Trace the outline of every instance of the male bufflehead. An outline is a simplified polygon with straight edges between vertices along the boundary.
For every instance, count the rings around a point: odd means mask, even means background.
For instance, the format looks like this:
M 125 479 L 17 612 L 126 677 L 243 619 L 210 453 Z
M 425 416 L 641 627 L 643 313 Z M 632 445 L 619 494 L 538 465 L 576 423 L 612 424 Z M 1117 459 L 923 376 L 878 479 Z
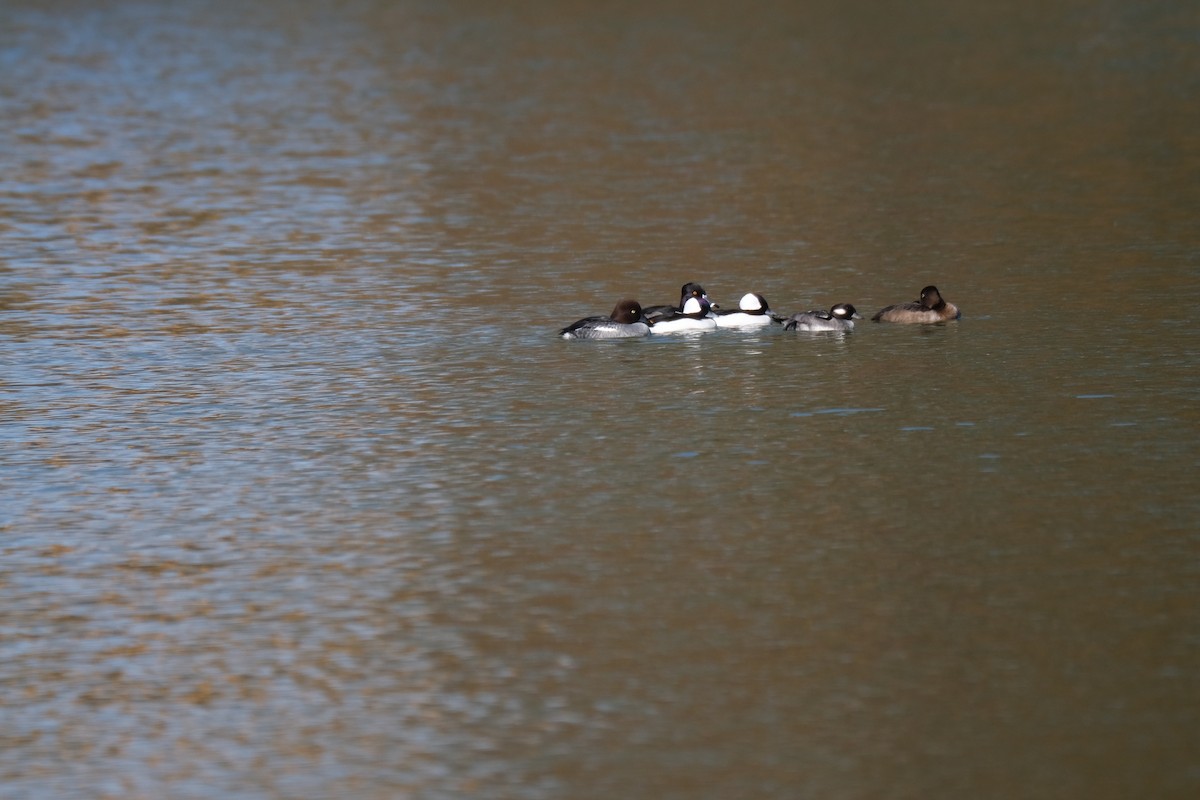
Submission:
M 918 301 L 893 305 L 883 308 L 872 317 L 873 321 L 904 323 L 935 323 L 959 319 L 962 313 L 956 306 L 944 300 L 935 286 L 930 285 L 923 288 Z
M 747 293 L 741 298 L 738 310 L 716 311 L 712 313 L 719 328 L 740 328 L 765 326 L 783 320 L 770 310 L 766 300 L 761 294 Z
M 715 330 L 717 326 L 716 320 L 708 314 L 711 307 L 706 298 L 689 297 L 683 302 L 682 311 L 674 311 L 659 317 L 651 323 L 653 326 L 652 330 L 655 335 L 686 332 L 699 332 Z
M 660 305 L 645 307 L 644 312 L 648 321 L 655 321 L 661 317 L 685 313 L 685 306 L 688 299 L 692 297 L 707 307 L 716 308 L 711 302 L 703 287 L 699 283 L 690 282 L 681 286 L 681 296 L 678 306 Z
M 641 306 L 635 300 L 623 299 L 617 303 L 609 317 L 595 316 L 582 319 L 561 330 L 560 335 L 566 339 L 612 339 L 642 337 L 650 333 L 650 326 L 646 321 Z
M 814 310 L 798 313 L 789 318 L 785 324 L 784 329 L 810 332 L 815 331 L 849 331 L 854 329 L 854 320 L 863 319 L 852 304 L 841 303 L 833 306 L 828 312 L 820 310 Z

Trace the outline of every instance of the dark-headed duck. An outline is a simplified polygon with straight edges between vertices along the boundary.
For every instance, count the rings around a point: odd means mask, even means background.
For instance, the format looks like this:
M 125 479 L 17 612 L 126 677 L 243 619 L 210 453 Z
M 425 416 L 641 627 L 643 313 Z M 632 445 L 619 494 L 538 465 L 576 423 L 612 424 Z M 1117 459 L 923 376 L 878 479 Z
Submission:
M 961 313 L 956 306 L 944 300 L 935 286 L 930 285 L 922 289 L 919 301 L 892 305 L 883 308 L 872 317 L 873 321 L 904 323 L 936 323 L 960 319 Z
M 582 319 L 562 329 L 559 334 L 566 339 L 613 339 L 643 337 L 650 333 L 650 327 L 645 318 L 640 304 L 636 300 L 624 299 L 617 303 L 609 317 L 595 316 Z
M 785 324 L 785 330 L 794 330 L 807 332 L 826 331 L 843 332 L 853 330 L 855 320 L 863 319 L 853 305 L 848 303 L 840 303 L 833 306 L 829 311 L 815 310 L 798 313 L 789 318 Z

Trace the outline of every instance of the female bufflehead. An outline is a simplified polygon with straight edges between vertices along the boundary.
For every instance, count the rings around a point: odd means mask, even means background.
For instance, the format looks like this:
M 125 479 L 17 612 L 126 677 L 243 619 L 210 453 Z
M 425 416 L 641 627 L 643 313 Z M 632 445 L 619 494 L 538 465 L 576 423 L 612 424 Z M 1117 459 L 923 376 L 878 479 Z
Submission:
M 873 321 L 904 323 L 935 323 L 959 319 L 962 313 L 956 306 L 944 300 L 935 286 L 930 285 L 923 288 L 918 301 L 893 305 L 883 308 L 872 317 Z
M 641 306 L 635 300 L 625 299 L 618 302 L 609 317 L 595 316 L 582 319 L 561 330 L 560 335 L 566 339 L 612 339 L 642 337 L 650 333 L 650 327 L 645 318 Z
M 673 311 L 652 321 L 653 333 L 658 334 L 711 331 L 717 328 L 716 320 L 708 314 L 711 307 L 706 298 L 688 297 L 683 304 L 682 311 Z
M 814 310 L 798 313 L 789 318 L 785 324 L 784 329 L 810 332 L 817 331 L 849 331 L 854 329 L 854 320 L 863 319 L 852 304 L 841 303 L 833 306 L 828 312 L 820 310 Z
M 719 328 L 743 328 L 764 326 L 782 320 L 770 310 L 766 300 L 761 294 L 747 293 L 741 298 L 738 310 L 716 311 L 713 315 Z
M 644 312 L 648 321 L 654 321 L 662 317 L 685 313 L 685 304 L 689 298 L 693 298 L 708 307 L 717 308 L 711 302 L 703 287 L 699 283 L 690 282 L 681 286 L 681 296 L 678 306 L 660 305 L 645 307 Z

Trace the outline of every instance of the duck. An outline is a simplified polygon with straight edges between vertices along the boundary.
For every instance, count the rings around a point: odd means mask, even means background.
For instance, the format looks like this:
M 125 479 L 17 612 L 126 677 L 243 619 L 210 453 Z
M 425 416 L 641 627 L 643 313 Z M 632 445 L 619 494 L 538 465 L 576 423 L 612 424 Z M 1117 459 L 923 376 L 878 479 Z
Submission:
M 559 335 L 565 339 L 617 339 L 643 337 L 650 333 L 650 325 L 645 318 L 642 307 L 636 300 L 623 299 L 618 302 L 609 316 L 593 316 L 582 319 L 560 330 Z
M 854 330 L 854 321 L 863 319 L 853 305 L 848 303 L 840 303 L 831 307 L 830 311 L 812 310 L 795 314 L 786 321 L 783 329 L 806 332 L 829 331 L 842 332 Z
M 664 305 L 649 306 L 644 309 L 644 313 L 648 321 L 654 321 L 660 318 L 674 314 L 686 313 L 684 307 L 689 298 L 693 298 L 711 308 L 717 308 L 710 300 L 705 290 L 700 284 L 693 282 L 682 285 L 680 300 L 678 306 Z
M 930 285 L 923 288 L 918 301 L 891 305 L 882 309 L 872 317 L 872 321 L 881 322 L 928 324 L 956 320 L 962 316 L 958 307 L 944 300 L 936 286 Z
M 655 335 L 663 334 L 710 331 L 717 328 L 716 319 L 709 314 L 712 307 L 706 298 L 689 297 L 683 302 L 682 310 L 672 311 L 650 322 Z
M 756 293 L 747 293 L 740 300 L 738 309 L 714 311 L 712 315 L 718 328 L 746 328 L 766 326 L 776 322 L 782 322 L 782 318 L 772 312 L 764 296 Z

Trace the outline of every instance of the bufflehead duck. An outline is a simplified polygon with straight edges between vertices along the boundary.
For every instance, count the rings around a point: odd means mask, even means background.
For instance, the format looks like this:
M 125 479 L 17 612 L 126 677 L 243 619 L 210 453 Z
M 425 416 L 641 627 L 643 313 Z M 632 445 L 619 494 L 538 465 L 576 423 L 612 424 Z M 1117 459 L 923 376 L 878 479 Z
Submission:
M 635 300 L 625 299 L 618 302 L 609 317 L 595 316 L 582 319 L 561 330 L 560 335 L 566 339 L 612 339 L 642 337 L 650 333 L 650 327 L 645 318 L 641 306 Z
M 689 297 L 683 302 L 683 311 L 674 311 L 658 318 L 652 322 L 654 334 L 658 334 L 711 331 L 717 329 L 717 322 L 709 313 L 711 307 L 706 298 Z
M 740 328 L 765 326 L 782 320 L 770 310 L 766 300 L 761 294 L 747 293 L 741 298 L 738 310 L 716 311 L 713 315 L 719 328 Z
M 789 318 L 785 324 L 784 329 L 809 332 L 816 331 L 849 331 L 854 329 L 854 320 L 863 319 L 853 305 L 846 303 L 841 303 L 833 306 L 829 311 L 815 310 L 798 313 Z
M 873 321 L 904 323 L 935 323 L 959 319 L 962 313 L 956 306 L 944 300 L 935 286 L 930 285 L 923 288 L 918 301 L 893 305 L 883 308 L 872 317 Z
M 648 321 L 656 321 L 658 318 L 685 313 L 685 304 L 689 298 L 693 298 L 705 305 L 712 308 L 717 308 L 711 302 L 703 287 L 699 283 L 690 282 L 682 285 L 680 300 L 678 306 L 660 305 L 645 307 L 644 312 Z

